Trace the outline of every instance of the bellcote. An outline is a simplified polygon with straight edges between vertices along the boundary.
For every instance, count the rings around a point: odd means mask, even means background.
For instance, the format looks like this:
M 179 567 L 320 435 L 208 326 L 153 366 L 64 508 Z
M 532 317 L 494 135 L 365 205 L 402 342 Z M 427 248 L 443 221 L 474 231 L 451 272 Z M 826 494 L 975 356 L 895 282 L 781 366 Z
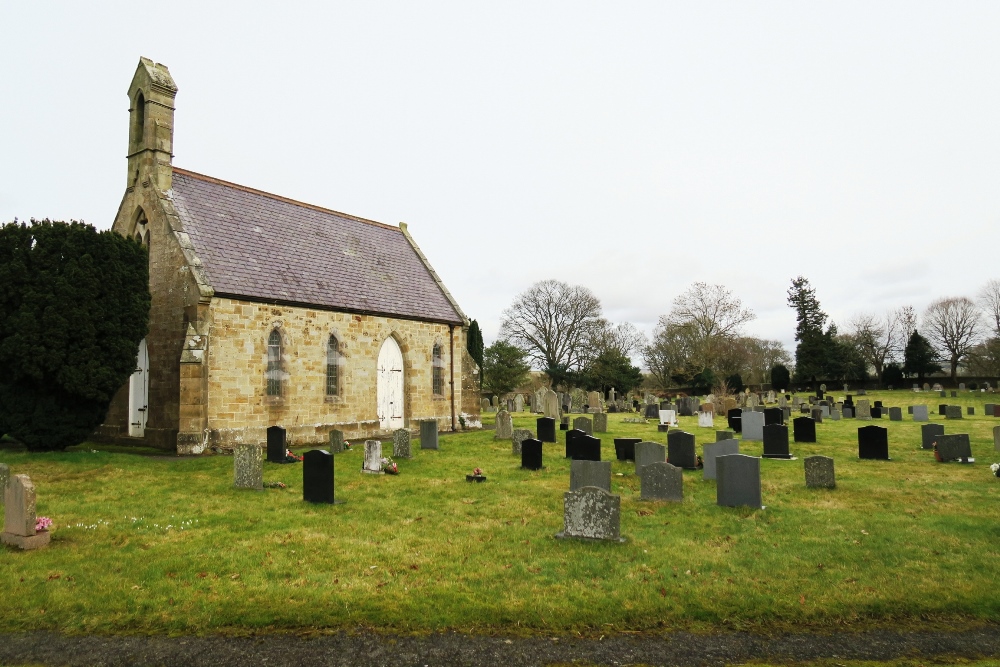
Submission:
M 129 114 L 128 176 L 127 187 L 131 189 L 137 186 L 152 184 L 162 191 L 170 190 L 172 179 L 172 154 L 174 99 L 178 89 L 166 66 L 142 57 L 128 90 L 130 103 Z

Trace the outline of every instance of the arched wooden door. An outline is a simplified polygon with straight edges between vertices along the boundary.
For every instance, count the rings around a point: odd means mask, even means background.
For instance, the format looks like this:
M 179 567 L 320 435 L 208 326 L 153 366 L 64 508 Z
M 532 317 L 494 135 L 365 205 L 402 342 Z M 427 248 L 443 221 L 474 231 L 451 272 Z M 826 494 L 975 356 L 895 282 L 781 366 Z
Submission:
M 148 408 L 149 362 L 146 342 L 144 338 L 140 343 L 137 354 L 136 369 L 130 377 L 129 386 L 129 421 L 128 434 L 132 437 L 143 437 L 147 419 Z
M 377 412 L 381 430 L 391 430 L 402 428 L 404 424 L 404 397 L 403 358 L 398 343 L 390 336 L 383 344 L 379 353 L 377 365 Z

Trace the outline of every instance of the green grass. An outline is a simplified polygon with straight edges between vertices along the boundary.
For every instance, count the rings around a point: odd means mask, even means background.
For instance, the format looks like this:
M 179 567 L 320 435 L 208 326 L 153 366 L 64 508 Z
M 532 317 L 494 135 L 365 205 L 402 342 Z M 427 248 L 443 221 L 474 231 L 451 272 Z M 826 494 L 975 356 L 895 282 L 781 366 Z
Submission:
M 508 442 L 494 442 L 491 430 L 441 436 L 441 451 L 415 451 L 396 477 L 361 475 L 362 447 L 336 456 L 337 497 L 348 502 L 333 506 L 302 503 L 300 465 L 265 465 L 265 480 L 286 481 L 288 490 L 238 491 L 232 488 L 232 458 L 221 456 L 170 460 L 101 451 L 93 444 L 66 453 L 32 454 L 0 447 L 0 460 L 31 476 L 39 492 L 38 512 L 56 521 L 51 547 L 33 552 L 0 549 L 0 629 L 159 633 L 290 631 L 367 627 L 412 632 L 452 629 L 475 632 L 597 632 L 734 629 L 832 630 L 880 625 L 928 627 L 1000 621 L 1000 480 L 990 475 L 988 464 L 1000 458 L 993 448 L 992 429 L 1000 420 L 984 417 L 982 405 L 993 396 L 965 391 L 959 400 L 899 391 L 871 394 L 889 405 L 948 402 L 976 406 L 978 416 L 946 423 L 947 432 L 969 432 L 976 464 L 938 464 L 920 445 L 919 423 L 876 421 L 889 429 L 891 462 L 857 460 L 855 419 L 817 425 L 818 444 L 792 444 L 797 461 L 762 460 L 764 511 L 717 507 L 714 481 L 703 481 L 701 472 L 685 471 L 683 504 L 641 503 L 632 464 L 613 462 L 613 492 L 621 494 L 623 544 L 553 540 L 562 525 L 562 494 L 568 487 L 569 466 L 560 443 L 546 446 L 545 471 L 521 471 Z M 838 483 L 836 490 L 805 489 L 802 458 L 819 453 L 835 458 Z M 665 441 L 654 425 L 623 424 L 614 413 L 602 438 L 604 459 L 614 460 L 613 436 Z M 679 421 L 701 443 L 714 441 L 714 429 L 701 429 L 693 416 Z M 478 465 L 490 478 L 483 484 L 468 484 L 463 477 Z M 514 426 L 534 428 L 534 415 L 518 414 Z M 745 443 L 743 452 L 759 456 L 761 443 Z

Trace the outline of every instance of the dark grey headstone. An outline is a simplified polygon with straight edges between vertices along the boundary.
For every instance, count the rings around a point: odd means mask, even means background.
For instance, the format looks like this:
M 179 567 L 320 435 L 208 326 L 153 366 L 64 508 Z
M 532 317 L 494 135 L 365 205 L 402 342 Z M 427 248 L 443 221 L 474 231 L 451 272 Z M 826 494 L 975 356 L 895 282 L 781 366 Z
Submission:
M 564 494 L 564 530 L 556 535 L 557 538 L 576 538 L 601 540 L 624 541 L 620 536 L 620 496 L 611 494 L 599 487 L 585 487 L 575 491 L 569 491 Z
M 926 405 L 914 405 L 913 408 L 913 421 L 924 422 L 929 421 L 928 406 Z
M 796 443 L 811 442 L 816 443 L 816 423 L 811 417 L 800 417 L 793 420 L 793 438 Z M 848 410 L 845 407 L 845 412 Z
M 511 437 L 512 447 L 512 454 L 515 456 L 520 456 L 523 441 L 534 437 L 531 431 L 526 429 L 513 429 Z
M 581 437 L 587 434 L 583 432 L 575 429 L 571 429 L 565 432 L 565 457 L 567 458 L 576 459 L 576 441 L 578 437 Z
M 910 405 L 911 406 L 907 406 L 907 414 L 912 415 L 914 412 L 914 406 Z M 890 414 L 890 420 L 891 418 L 891 412 Z
M 887 430 L 886 428 L 873 425 L 858 428 L 858 433 L 859 459 L 889 460 Z
M 635 445 L 635 469 L 637 474 L 641 471 L 642 467 L 650 463 L 657 462 L 662 462 L 666 460 L 666 447 L 662 444 L 650 442 L 641 442 Z
M 716 457 L 717 493 L 717 504 L 721 506 L 762 508 L 760 469 L 760 458 L 748 456 L 741 454 L 732 454 Z
M 929 450 L 933 449 L 934 444 L 940 436 L 944 434 L 945 430 L 943 425 L 939 424 L 925 424 L 921 426 L 922 449 Z
M 527 439 L 521 442 L 521 466 L 526 469 L 533 470 L 538 470 L 543 468 L 543 445 L 541 441 L 536 439 Z
M 325 450 L 314 449 L 306 452 L 303 456 L 303 498 L 305 502 L 320 503 L 334 503 L 334 456 Z
M 286 456 L 286 432 L 284 428 L 277 426 L 271 426 L 266 430 L 267 438 L 267 461 L 273 463 L 284 463 Z
M 329 450 L 332 454 L 341 453 L 344 449 L 344 437 L 343 432 L 337 429 L 333 429 L 329 434 Z
M 975 408 L 972 406 L 968 406 L 967 409 L 967 415 L 975 415 Z
M 883 413 L 883 409 L 880 407 L 870 407 L 870 414 L 873 419 L 880 419 Z
M 822 423 L 823 413 L 821 409 L 817 408 L 812 408 L 810 417 L 817 423 Z
M 659 419 L 659 406 L 654 404 L 651 405 L 646 405 L 644 409 L 644 417 L 648 419 Z
M 950 394 L 952 398 L 953 397 L 957 397 L 957 391 L 952 390 Z
M 946 462 L 958 459 L 967 459 L 972 457 L 970 441 L 968 434 L 944 434 L 937 437 L 937 451 L 942 461 Z
M 640 473 L 640 500 L 683 502 L 683 475 L 681 469 L 666 462 L 655 462 L 643 467 Z
M 591 419 L 587 417 L 582 416 L 574 419 L 573 422 L 573 429 L 581 431 L 589 435 L 593 435 L 593 423 Z
M 607 413 L 593 413 L 593 425 L 595 433 L 606 433 L 608 430 L 608 422 Z
M 781 458 L 786 459 L 791 458 L 789 451 L 789 445 L 788 430 L 787 426 L 776 424 L 765 425 L 763 429 L 763 457 L 768 458 Z
M 809 456 L 804 460 L 806 486 L 810 488 L 835 488 L 836 484 L 835 479 L 834 460 L 828 456 Z
M 703 445 L 703 479 L 717 479 L 717 471 L 716 467 L 717 457 L 727 455 L 739 453 L 739 441 L 735 439 L 728 439 L 719 441 L 712 443 Z
M 617 460 L 622 461 L 635 460 L 635 446 L 642 440 L 639 438 L 615 438 L 614 442 Z
M 903 421 L 902 412 L 901 408 L 897 407 L 889 407 L 889 417 L 890 421 Z
M 421 449 L 435 450 L 439 449 L 438 438 L 438 424 L 436 420 L 423 420 L 419 422 L 420 426 Z
M 948 405 L 946 404 L 939 404 L 939 416 L 945 416 L 947 412 Z
M 609 492 L 611 488 L 611 462 L 583 460 L 575 460 L 571 462 L 570 490 L 577 490 L 589 486 L 597 487 Z
M 962 406 L 956 405 L 948 405 L 946 408 L 946 419 L 963 419 Z
M 577 437 L 575 443 L 575 454 L 572 458 L 575 460 L 592 461 L 598 462 L 601 461 L 601 440 L 592 436 L 584 434 Z
M 987 403 L 985 406 L 984 412 L 986 416 L 995 416 L 995 404 Z
M 667 439 L 667 461 L 678 468 L 693 469 L 697 468 L 696 444 L 694 435 L 683 431 L 673 431 L 668 434 Z
M 854 407 L 849 407 L 845 404 L 842 412 L 845 419 L 851 419 L 855 417 Z
M 263 489 L 262 481 L 263 463 L 263 453 L 261 447 L 255 444 L 241 444 L 234 447 L 234 488 Z M 2 494 L 9 476 L 9 472 L 6 465 L 0 464 L 0 496 Z
M 555 426 L 556 422 L 554 418 L 541 417 L 541 418 L 536 419 L 536 427 L 539 441 L 555 443 L 556 441 L 556 430 Z

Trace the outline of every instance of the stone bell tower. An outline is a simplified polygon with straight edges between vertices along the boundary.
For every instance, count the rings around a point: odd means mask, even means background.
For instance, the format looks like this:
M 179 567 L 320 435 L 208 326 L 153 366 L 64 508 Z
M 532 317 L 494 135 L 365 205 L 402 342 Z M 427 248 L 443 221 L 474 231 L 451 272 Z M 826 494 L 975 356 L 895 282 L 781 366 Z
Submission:
M 166 66 L 142 57 L 129 88 L 130 114 L 128 156 L 128 174 L 127 187 L 130 192 L 138 184 L 152 183 L 160 192 L 171 189 L 172 175 L 171 161 L 172 157 L 174 102 L 177 88 Z

